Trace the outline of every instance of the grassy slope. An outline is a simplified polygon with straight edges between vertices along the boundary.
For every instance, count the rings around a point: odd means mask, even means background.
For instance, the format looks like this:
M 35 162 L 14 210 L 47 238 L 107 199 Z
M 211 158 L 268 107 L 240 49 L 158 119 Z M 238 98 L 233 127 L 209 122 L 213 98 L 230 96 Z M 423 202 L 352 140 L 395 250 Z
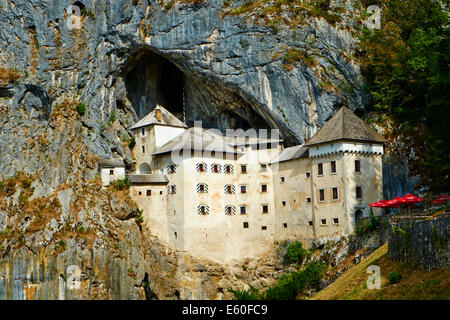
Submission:
M 450 299 L 450 270 L 446 269 L 434 270 L 430 272 L 411 267 L 408 265 L 395 262 L 387 258 L 387 243 L 386 243 L 357 265 L 348 270 L 329 286 L 319 292 L 310 299 L 315 300 L 374 300 L 381 299 L 385 300 L 404 299 L 418 299 L 422 300 L 429 299 Z M 374 264 L 379 266 L 381 271 L 381 289 L 367 290 L 366 281 L 370 275 L 365 272 L 369 266 Z M 390 272 L 395 271 L 401 273 L 403 277 L 400 283 L 393 285 L 389 283 L 388 278 Z

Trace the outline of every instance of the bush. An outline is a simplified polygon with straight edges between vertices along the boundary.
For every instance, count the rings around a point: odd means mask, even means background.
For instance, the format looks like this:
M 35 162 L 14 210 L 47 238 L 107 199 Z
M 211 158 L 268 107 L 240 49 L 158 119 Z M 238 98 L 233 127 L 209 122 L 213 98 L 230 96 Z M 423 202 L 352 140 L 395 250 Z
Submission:
M 86 105 L 83 103 L 79 103 L 76 108 L 77 111 L 80 116 L 83 116 L 85 114 L 86 110 Z
M 129 182 L 128 177 L 123 178 L 125 179 L 120 179 L 116 180 L 113 184 L 113 187 L 117 190 L 124 190 L 129 188 L 130 187 L 130 183 Z
M 128 147 L 131 149 L 133 149 L 136 144 L 135 138 L 133 137 L 132 137 L 128 144 Z
M 301 242 L 295 241 L 297 242 L 290 243 L 286 251 L 285 258 L 286 261 L 290 263 L 299 263 L 301 264 L 305 258 L 309 258 L 311 255 L 310 251 L 303 248 Z
M 377 229 L 381 224 L 378 218 L 376 217 L 372 214 L 370 214 L 368 219 L 360 220 L 357 225 L 356 228 L 356 235 L 361 236 Z
M 397 272 L 394 271 L 389 274 L 389 281 L 391 284 L 395 284 L 400 282 L 402 278 L 402 275 Z
M 239 291 L 230 290 L 234 295 L 234 300 L 293 300 L 300 294 L 305 292 L 308 288 L 318 289 L 320 280 L 327 266 L 323 263 L 310 262 L 304 270 L 300 270 L 282 275 L 275 285 L 264 292 L 260 293 L 255 289 L 251 287 L 247 290 Z

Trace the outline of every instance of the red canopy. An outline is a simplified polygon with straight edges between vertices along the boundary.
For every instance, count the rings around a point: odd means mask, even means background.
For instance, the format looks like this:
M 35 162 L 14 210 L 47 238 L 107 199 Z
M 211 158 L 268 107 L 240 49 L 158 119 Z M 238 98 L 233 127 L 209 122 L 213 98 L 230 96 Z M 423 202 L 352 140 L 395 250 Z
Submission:
M 381 200 L 381 201 L 369 204 L 370 207 L 387 207 L 386 202 L 388 201 L 386 200 Z
M 416 203 L 423 202 L 424 199 L 419 197 L 417 197 L 411 194 L 406 194 L 406 195 L 402 197 L 399 201 L 401 204 L 405 204 Z
M 400 200 L 401 202 L 402 197 L 395 197 L 395 198 L 390 200 L 385 203 L 388 205 L 390 206 L 388 207 L 397 207 L 401 204 Z

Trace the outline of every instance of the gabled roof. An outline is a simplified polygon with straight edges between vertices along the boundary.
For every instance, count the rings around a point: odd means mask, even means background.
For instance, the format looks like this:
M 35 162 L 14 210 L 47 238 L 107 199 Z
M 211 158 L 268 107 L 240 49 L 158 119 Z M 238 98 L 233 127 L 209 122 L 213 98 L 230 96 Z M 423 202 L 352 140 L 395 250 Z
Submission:
M 303 145 L 298 145 L 296 146 L 295 146 L 283 149 L 270 163 L 277 163 L 281 162 L 300 158 L 307 157 L 309 156 L 309 149 Z
M 181 121 L 172 114 L 165 108 L 159 105 L 157 105 L 153 111 L 152 111 L 139 121 L 135 125 L 131 127 L 131 130 L 155 124 L 160 125 L 170 126 L 177 127 L 182 127 L 186 128 L 187 126 Z M 157 121 L 155 114 L 157 109 L 161 109 L 161 121 Z
M 378 143 L 383 143 L 384 139 L 382 136 L 346 107 L 343 107 L 303 146 L 309 146 L 333 141 L 340 140 L 360 141 Z
M 122 158 L 116 158 L 114 159 L 102 159 L 102 160 L 98 162 L 99 167 L 106 168 L 125 167 L 125 165 Z
M 216 134 L 208 130 L 201 128 L 192 127 L 188 129 L 183 133 L 154 151 L 153 155 L 168 153 L 174 151 L 185 150 L 212 151 L 226 153 L 242 153 L 234 148 L 232 144 L 228 143 L 222 135 Z

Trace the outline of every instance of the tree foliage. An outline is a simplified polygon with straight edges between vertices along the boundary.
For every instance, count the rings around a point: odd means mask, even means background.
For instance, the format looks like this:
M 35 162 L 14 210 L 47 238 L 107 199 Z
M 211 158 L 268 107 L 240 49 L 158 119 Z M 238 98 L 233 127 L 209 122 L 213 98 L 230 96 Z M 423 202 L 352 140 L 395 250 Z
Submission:
M 435 192 L 448 191 L 450 170 L 450 111 L 449 56 L 450 52 L 448 18 L 441 1 L 437 0 L 388 0 L 384 1 L 375 1 L 383 9 L 381 29 L 373 30 L 363 30 L 360 46 L 361 50 L 360 54 L 364 75 L 367 81 L 366 89 L 371 99 L 369 107 L 371 111 L 379 115 L 381 120 L 391 122 L 396 137 L 401 137 L 409 151 L 413 151 L 415 155 L 411 169 L 422 177 L 422 183 Z

